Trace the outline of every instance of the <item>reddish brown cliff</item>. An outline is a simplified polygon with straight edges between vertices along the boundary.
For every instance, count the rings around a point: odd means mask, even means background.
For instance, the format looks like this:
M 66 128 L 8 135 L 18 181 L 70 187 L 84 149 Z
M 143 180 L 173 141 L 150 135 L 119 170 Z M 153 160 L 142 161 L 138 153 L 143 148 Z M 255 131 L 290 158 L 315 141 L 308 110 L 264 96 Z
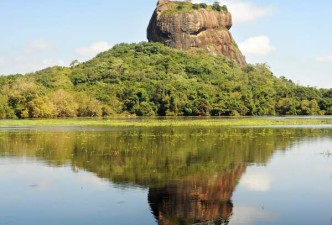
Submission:
M 207 52 L 217 55 L 223 55 L 231 59 L 242 66 L 246 64 L 245 58 L 244 57 L 238 48 L 229 30 L 232 26 L 232 16 L 227 10 L 227 8 L 223 8 L 218 11 L 209 6 L 202 6 L 198 4 L 193 7 L 193 4 L 188 2 L 180 2 L 163 0 L 158 2 L 156 10 L 154 12 L 149 24 L 147 31 L 147 37 L 150 42 L 160 42 L 170 47 L 185 50 L 191 50 L 202 49 Z

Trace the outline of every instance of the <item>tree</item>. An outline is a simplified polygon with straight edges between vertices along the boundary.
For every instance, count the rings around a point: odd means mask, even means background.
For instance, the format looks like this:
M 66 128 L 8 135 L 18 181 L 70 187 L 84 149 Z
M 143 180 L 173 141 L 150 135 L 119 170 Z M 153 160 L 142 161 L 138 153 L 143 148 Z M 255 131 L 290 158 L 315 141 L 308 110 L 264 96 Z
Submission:
M 4 86 L 2 92 L 6 94 L 8 101 L 8 105 L 15 110 L 15 115 L 19 118 L 27 118 L 30 116 L 28 104 L 36 98 L 44 95 L 44 88 L 36 84 L 35 80 L 31 77 L 18 77 L 8 84 Z
M 78 60 L 74 60 L 70 63 L 70 67 L 74 67 L 78 65 L 79 63 L 79 61 Z
M 13 109 L 8 105 L 8 99 L 4 96 L 0 95 L 0 119 L 8 119 L 13 118 L 15 117 Z
M 55 116 L 58 117 L 76 117 L 77 115 L 78 105 L 74 98 L 72 94 L 61 89 L 60 89 L 48 95 L 50 100 L 53 104 L 55 107 Z
M 28 113 L 28 117 L 31 118 L 54 118 L 56 115 L 56 111 L 55 107 L 51 101 L 46 97 L 40 97 L 38 96 L 28 103 L 27 107 L 29 115 Z
M 304 115 L 319 115 L 319 106 L 316 100 L 310 100 L 312 101 L 306 100 L 302 100 L 301 103 L 301 114 Z
M 150 104 L 146 102 L 142 102 L 137 106 L 135 108 L 135 114 L 138 116 L 154 116 L 155 114 Z
M 100 102 L 94 98 L 84 93 L 80 93 L 76 95 L 76 97 L 78 105 L 78 114 L 76 114 L 80 117 L 101 117 L 103 114 L 103 107 L 101 103 L 102 102 Z

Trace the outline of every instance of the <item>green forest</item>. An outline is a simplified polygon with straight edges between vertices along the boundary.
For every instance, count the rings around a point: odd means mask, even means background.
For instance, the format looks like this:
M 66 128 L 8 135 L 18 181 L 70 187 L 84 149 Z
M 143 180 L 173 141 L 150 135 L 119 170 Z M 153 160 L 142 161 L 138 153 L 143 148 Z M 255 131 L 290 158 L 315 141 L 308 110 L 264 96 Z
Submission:
M 278 78 L 271 72 L 266 64 L 248 65 L 242 68 L 232 61 L 222 56 L 215 56 L 201 52 L 187 52 L 169 48 L 159 43 L 144 43 L 134 44 L 118 44 L 108 51 L 101 53 L 94 58 L 86 62 L 73 61 L 69 67 L 53 67 L 25 75 L 0 76 L 0 118 L 4 119 L 17 118 L 53 118 L 76 117 L 94 117 L 128 115 L 147 116 L 232 116 L 297 115 L 332 115 L 332 89 L 320 89 L 298 85 L 284 77 Z

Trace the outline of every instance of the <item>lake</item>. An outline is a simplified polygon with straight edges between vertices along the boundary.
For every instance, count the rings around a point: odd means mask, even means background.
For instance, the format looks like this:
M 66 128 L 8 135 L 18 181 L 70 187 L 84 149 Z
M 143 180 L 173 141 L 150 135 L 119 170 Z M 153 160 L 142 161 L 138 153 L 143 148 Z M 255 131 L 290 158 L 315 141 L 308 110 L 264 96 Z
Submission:
M 117 128 L 104 126 L 26 126 L 20 127 L 10 126 L 0 128 L 0 225 L 36 225 L 40 224 L 55 225 L 63 224 L 76 225 L 101 225 L 112 224 L 135 225 L 187 225 L 191 224 L 270 225 L 332 225 L 332 125 L 317 125 L 317 126 L 223 127 L 152 127 L 148 128 L 130 127 Z

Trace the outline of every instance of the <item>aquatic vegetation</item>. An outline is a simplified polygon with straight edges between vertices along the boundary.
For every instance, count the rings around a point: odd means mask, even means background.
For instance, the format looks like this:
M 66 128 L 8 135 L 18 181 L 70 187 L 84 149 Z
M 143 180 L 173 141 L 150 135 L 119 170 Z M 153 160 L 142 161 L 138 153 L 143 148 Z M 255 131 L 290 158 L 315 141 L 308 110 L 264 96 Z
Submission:
M 160 118 L 120 118 L 98 119 L 60 119 L 38 120 L 0 120 L 0 127 L 13 126 L 96 126 L 119 127 L 210 127 L 241 126 L 276 126 L 280 125 L 284 126 L 301 125 L 320 125 L 325 124 L 327 125 L 332 124 L 332 117 L 251 117 L 240 117 L 236 118 L 222 117 L 197 117 L 199 118 L 192 117 Z

